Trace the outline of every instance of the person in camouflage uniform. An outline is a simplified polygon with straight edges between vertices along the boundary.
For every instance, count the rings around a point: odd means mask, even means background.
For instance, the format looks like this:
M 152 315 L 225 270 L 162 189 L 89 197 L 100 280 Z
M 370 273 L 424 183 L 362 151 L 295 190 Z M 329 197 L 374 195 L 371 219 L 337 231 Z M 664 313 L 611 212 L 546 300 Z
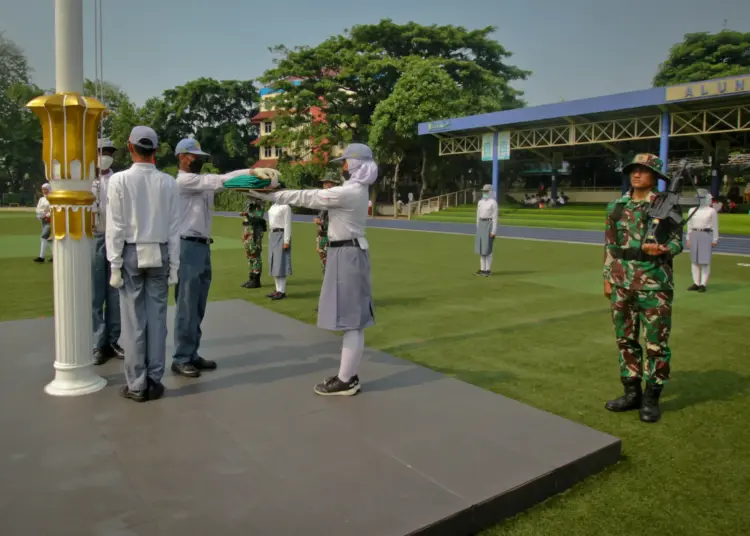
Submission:
M 623 169 L 623 173 L 630 174 L 630 191 L 607 206 L 604 255 L 604 294 L 610 300 L 612 315 L 619 352 L 620 373 L 625 392 L 622 397 L 607 402 L 606 409 L 617 412 L 639 409 L 641 421 L 656 422 L 661 418 L 659 399 L 664 384 L 669 380 L 671 352 L 668 343 L 670 333 L 674 283 L 672 259 L 683 250 L 682 227 L 671 227 L 663 220 L 654 237 L 647 237 L 648 223 L 647 211 L 656 194 L 657 178 L 666 178 L 662 171 L 662 161 L 653 154 L 639 154 Z M 646 362 L 644 367 L 643 349 L 638 342 L 642 325 L 645 329 Z M 642 377 L 646 383 L 646 391 L 642 391 Z
M 318 214 L 314 221 L 318 227 L 318 231 L 316 239 L 316 249 L 320 259 L 323 272 L 325 272 L 328 244 L 328 211 L 322 209 Z M 328 172 L 321 181 L 323 188 L 326 189 L 339 185 L 343 182 L 334 172 Z
M 261 282 L 260 280 L 262 271 L 262 245 L 264 233 L 267 229 L 265 217 L 265 202 L 249 196 L 240 215 L 244 217 L 243 226 L 243 234 L 242 238 L 249 267 L 249 280 L 241 285 L 244 288 L 261 288 Z

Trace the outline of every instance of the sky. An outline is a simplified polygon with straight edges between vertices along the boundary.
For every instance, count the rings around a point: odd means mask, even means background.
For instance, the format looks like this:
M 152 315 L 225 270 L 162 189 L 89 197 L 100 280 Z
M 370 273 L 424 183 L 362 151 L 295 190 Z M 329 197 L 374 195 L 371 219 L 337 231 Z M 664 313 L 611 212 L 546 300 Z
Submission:
M 750 0 L 382 0 L 365 2 L 354 0 L 285 0 L 281 1 L 219 0 L 188 2 L 181 0 L 103 0 L 104 79 L 121 87 L 138 105 L 170 88 L 200 77 L 220 79 L 255 79 L 271 66 L 273 57 L 267 48 L 274 45 L 314 45 L 356 24 L 373 24 L 386 17 L 398 23 L 413 21 L 422 24 L 456 24 L 471 29 L 495 26 L 493 37 L 514 55 L 507 62 L 534 73 L 526 80 L 513 85 L 524 92 L 529 106 L 647 88 L 670 47 L 692 31 L 718 32 L 723 28 L 750 32 Z M 0 30 L 24 50 L 34 71 L 34 82 L 44 88 L 54 88 L 54 0 L 0 0 Z M 84 0 L 85 77 L 94 78 L 94 0 Z

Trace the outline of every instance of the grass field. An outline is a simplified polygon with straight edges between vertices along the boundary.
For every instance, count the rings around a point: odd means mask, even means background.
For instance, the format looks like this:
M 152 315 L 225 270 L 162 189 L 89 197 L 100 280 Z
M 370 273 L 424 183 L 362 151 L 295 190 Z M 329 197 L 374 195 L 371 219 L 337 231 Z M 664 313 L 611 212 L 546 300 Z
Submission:
M 640 423 L 636 414 L 615 415 L 604 410 L 604 400 L 620 393 L 613 331 L 602 292 L 600 247 L 499 239 L 495 246 L 495 276 L 489 279 L 473 277 L 479 261 L 473 253 L 473 237 L 372 229 L 367 232 L 371 245 L 377 325 L 367 331 L 366 344 L 621 438 L 625 454 L 620 464 L 490 531 L 483 536 L 544 536 L 723 535 L 750 535 L 750 351 L 746 334 L 750 321 L 750 268 L 738 265 L 748 259 L 717 255 L 708 294 L 698 295 L 683 290 L 690 284 L 688 256 L 676 260 L 677 287 L 672 337 L 674 381 L 664 390 L 664 419 L 654 426 Z M 239 237 L 241 230 L 238 219 L 215 218 L 211 300 L 243 298 L 312 324 L 322 274 L 314 249 L 313 225 L 294 225 L 294 274 L 288 282 L 288 299 L 270 304 L 263 292 L 239 288 L 248 275 Z M 33 215 L 0 213 L 0 321 L 52 315 L 52 265 L 31 263 L 38 252 L 39 227 Z
M 546 227 L 564 229 L 587 230 L 603 230 L 606 205 L 580 205 L 544 209 L 500 207 L 499 225 L 534 227 Z M 472 205 L 464 205 L 425 215 L 419 218 L 426 221 L 466 223 L 476 223 L 476 207 Z M 750 235 L 750 214 L 720 214 L 720 230 L 722 234 Z

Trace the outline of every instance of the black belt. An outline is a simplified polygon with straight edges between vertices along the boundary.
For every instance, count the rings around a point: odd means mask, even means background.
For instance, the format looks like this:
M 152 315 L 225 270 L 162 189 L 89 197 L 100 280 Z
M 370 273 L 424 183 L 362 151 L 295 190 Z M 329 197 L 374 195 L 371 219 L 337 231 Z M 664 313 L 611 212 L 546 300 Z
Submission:
M 665 256 L 654 256 L 647 254 L 640 248 L 618 248 L 613 250 L 612 251 L 612 255 L 615 259 L 619 259 L 628 261 L 653 262 L 658 262 L 663 261 Z
M 492 218 L 480 218 L 480 221 L 492 221 Z
M 182 236 L 181 239 L 186 241 L 197 242 L 206 245 L 212 244 L 214 242 L 213 239 L 209 238 L 200 237 L 194 236 Z
M 274 228 L 273 227 L 272 232 L 284 232 L 284 229 L 282 228 Z
M 357 239 L 351 239 L 349 240 L 331 241 L 328 245 L 329 248 L 350 247 L 359 247 L 359 243 Z
M 713 229 L 707 228 L 705 229 L 694 229 L 697 231 L 701 232 L 705 232 L 710 233 L 708 232 L 713 232 Z

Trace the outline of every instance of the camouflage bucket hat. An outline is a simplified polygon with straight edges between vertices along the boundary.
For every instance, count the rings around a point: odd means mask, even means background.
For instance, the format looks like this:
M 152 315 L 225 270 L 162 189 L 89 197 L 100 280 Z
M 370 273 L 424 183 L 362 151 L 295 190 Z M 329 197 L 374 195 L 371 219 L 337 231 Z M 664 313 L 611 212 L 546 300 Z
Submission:
M 666 175 L 662 171 L 663 161 L 655 155 L 646 153 L 639 154 L 636 154 L 632 161 L 623 167 L 622 172 L 627 175 L 635 166 L 642 166 L 651 170 L 659 177 L 666 179 Z
M 319 182 L 322 183 L 331 183 L 335 185 L 339 185 L 343 182 L 339 174 L 334 172 L 327 172 L 324 176 Z

